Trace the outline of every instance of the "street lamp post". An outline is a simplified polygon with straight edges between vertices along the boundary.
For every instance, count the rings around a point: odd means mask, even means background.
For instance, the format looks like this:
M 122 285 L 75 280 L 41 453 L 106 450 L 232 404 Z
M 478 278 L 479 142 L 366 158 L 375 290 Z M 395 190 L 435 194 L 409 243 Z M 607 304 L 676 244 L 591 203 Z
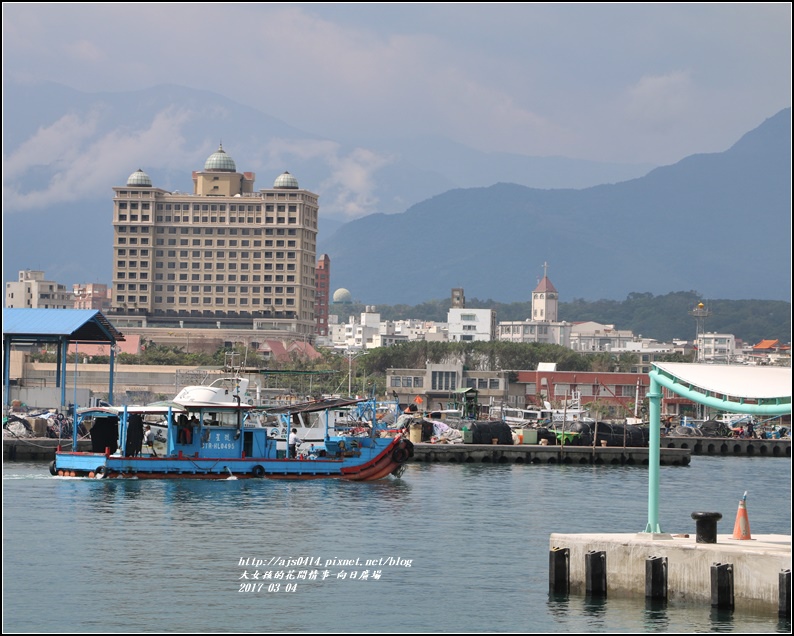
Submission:
M 344 352 L 348 359 L 348 396 L 350 397 L 352 394 L 352 360 L 356 357 L 362 355 L 366 355 L 367 352 L 362 350 L 357 351 L 353 349 L 348 349 Z

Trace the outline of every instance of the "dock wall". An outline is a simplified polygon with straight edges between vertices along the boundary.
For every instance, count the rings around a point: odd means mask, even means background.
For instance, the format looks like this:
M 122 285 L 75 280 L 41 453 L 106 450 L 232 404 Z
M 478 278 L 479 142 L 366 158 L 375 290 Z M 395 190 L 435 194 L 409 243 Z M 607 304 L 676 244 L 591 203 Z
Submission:
M 411 461 L 422 462 L 496 463 L 556 464 L 570 464 L 647 465 L 649 460 L 649 449 L 645 447 L 601 447 L 522 445 L 441 444 L 418 443 L 414 445 L 414 455 Z M 660 465 L 689 465 L 691 456 L 691 449 L 660 449 Z
M 712 588 L 712 564 L 728 564 L 732 567 L 734 608 L 777 614 L 780 600 L 780 572 L 791 569 L 791 537 L 786 535 L 758 535 L 749 540 L 736 540 L 730 535 L 717 535 L 717 543 L 697 543 L 694 530 L 691 534 L 669 535 L 656 535 L 649 533 L 623 534 L 569 534 L 555 533 L 550 535 L 550 550 L 568 548 L 569 552 L 570 594 L 586 594 L 586 553 L 604 551 L 606 566 L 606 597 L 644 597 L 646 590 L 646 561 L 652 557 L 667 558 L 667 600 L 711 604 L 713 599 Z
M 767 439 L 717 438 L 677 437 L 662 437 L 660 444 L 661 448 L 677 448 L 690 449 L 693 455 L 744 456 L 780 457 L 791 457 L 791 439 Z

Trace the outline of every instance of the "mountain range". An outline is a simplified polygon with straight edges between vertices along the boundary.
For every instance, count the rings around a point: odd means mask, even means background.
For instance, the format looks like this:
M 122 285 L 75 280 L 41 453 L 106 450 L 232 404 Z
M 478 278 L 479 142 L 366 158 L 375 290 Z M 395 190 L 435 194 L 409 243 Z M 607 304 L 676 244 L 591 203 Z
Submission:
M 212 92 L 171 85 L 118 93 L 86 93 L 52 82 L 27 84 L 4 79 L 3 196 L 4 250 L 4 280 L 15 280 L 20 269 L 44 270 L 48 279 L 63 283 L 110 282 L 112 263 L 112 186 L 124 185 L 128 176 L 140 168 L 152 177 L 154 186 L 173 191 L 192 192 L 192 171 L 200 170 L 221 141 L 240 171 L 256 172 L 256 187 L 268 187 L 286 170 L 298 178 L 300 186 L 320 195 L 320 237 L 327 236 L 345 222 L 370 213 L 400 213 L 416 203 L 454 188 L 491 185 L 501 178 L 533 187 L 578 188 L 645 175 L 654 166 L 595 162 L 558 157 L 539 157 L 479 152 L 439 137 L 332 140 L 297 128 L 266 114 L 266 104 L 259 110 Z
M 417 303 L 427 299 L 448 297 L 452 288 L 462 287 L 467 295 L 504 301 L 530 298 L 548 263 L 548 276 L 563 299 L 617 299 L 631 292 L 665 293 L 692 289 L 711 299 L 791 299 L 791 108 L 771 117 L 724 152 L 690 156 L 673 165 L 656 168 L 647 175 L 624 182 L 581 189 L 538 189 L 512 183 L 499 183 L 486 187 L 451 190 L 410 207 L 403 214 L 375 214 L 347 223 L 329 237 L 321 237 L 317 251 L 330 255 L 333 284 L 347 288 L 358 302 L 377 304 Z
M 479 152 L 442 138 L 333 140 L 298 129 L 259 110 L 214 93 L 171 85 L 123 93 L 85 93 L 54 83 L 22 84 L 4 80 L 3 279 L 15 280 L 19 269 L 38 269 L 60 283 L 110 282 L 112 266 L 112 187 L 121 185 L 139 167 L 150 175 L 156 188 L 192 191 L 192 175 L 221 142 L 240 170 L 257 172 L 257 187 L 267 187 L 286 169 L 299 179 L 300 186 L 320 194 L 319 252 L 331 256 L 332 288 L 344 287 L 364 303 L 414 303 L 448 296 L 452 287 L 463 287 L 468 295 L 508 302 L 528 300 L 547 262 L 549 276 L 563 298 L 622 298 L 631 291 L 657 293 L 695 289 L 708 298 L 790 299 L 791 145 L 790 108 L 776 114 L 723 153 L 692 156 L 667 167 L 590 162 L 560 157 L 539 157 Z

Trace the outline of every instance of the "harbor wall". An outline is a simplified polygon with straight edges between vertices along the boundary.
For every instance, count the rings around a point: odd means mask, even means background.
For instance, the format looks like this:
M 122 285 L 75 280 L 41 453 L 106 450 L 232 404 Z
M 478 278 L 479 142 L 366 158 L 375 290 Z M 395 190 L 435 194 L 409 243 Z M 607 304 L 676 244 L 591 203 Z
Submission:
M 769 613 L 778 612 L 780 596 L 780 573 L 791 568 L 791 535 L 759 535 L 749 540 L 738 540 L 729 535 L 717 535 L 717 543 L 697 543 L 694 520 L 691 534 L 659 535 L 649 533 L 623 534 L 572 534 L 554 533 L 550 535 L 550 550 L 569 549 L 570 594 L 586 594 L 587 587 L 586 555 L 590 552 L 604 552 L 606 569 L 606 597 L 644 597 L 646 592 L 646 561 L 653 556 L 667 559 L 667 600 L 708 604 L 712 603 L 712 564 L 730 564 L 732 571 L 734 608 Z

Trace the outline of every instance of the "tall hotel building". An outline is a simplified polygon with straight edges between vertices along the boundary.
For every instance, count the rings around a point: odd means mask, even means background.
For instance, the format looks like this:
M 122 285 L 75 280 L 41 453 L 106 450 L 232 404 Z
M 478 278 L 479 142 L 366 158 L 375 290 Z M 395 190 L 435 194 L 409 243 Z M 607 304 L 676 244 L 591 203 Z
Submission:
M 117 327 L 178 327 L 258 330 L 280 337 L 314 338 L 315 330 L 315 264 L 318 221 L 318 195 L 299 188 L 296 178 L 286 172 L 277 178 L 272 188 L 254 191 L 254 173 L 238 173 L 234 161 L 221 147 L 206 160 L 203 170 L 193 172 L 193 193 L 171 192 L 153 187 L 151 178 L 141 170 L 132 173 L 125 186 L 114 187 L 114 233 L 113 298 L 110 316 Z

